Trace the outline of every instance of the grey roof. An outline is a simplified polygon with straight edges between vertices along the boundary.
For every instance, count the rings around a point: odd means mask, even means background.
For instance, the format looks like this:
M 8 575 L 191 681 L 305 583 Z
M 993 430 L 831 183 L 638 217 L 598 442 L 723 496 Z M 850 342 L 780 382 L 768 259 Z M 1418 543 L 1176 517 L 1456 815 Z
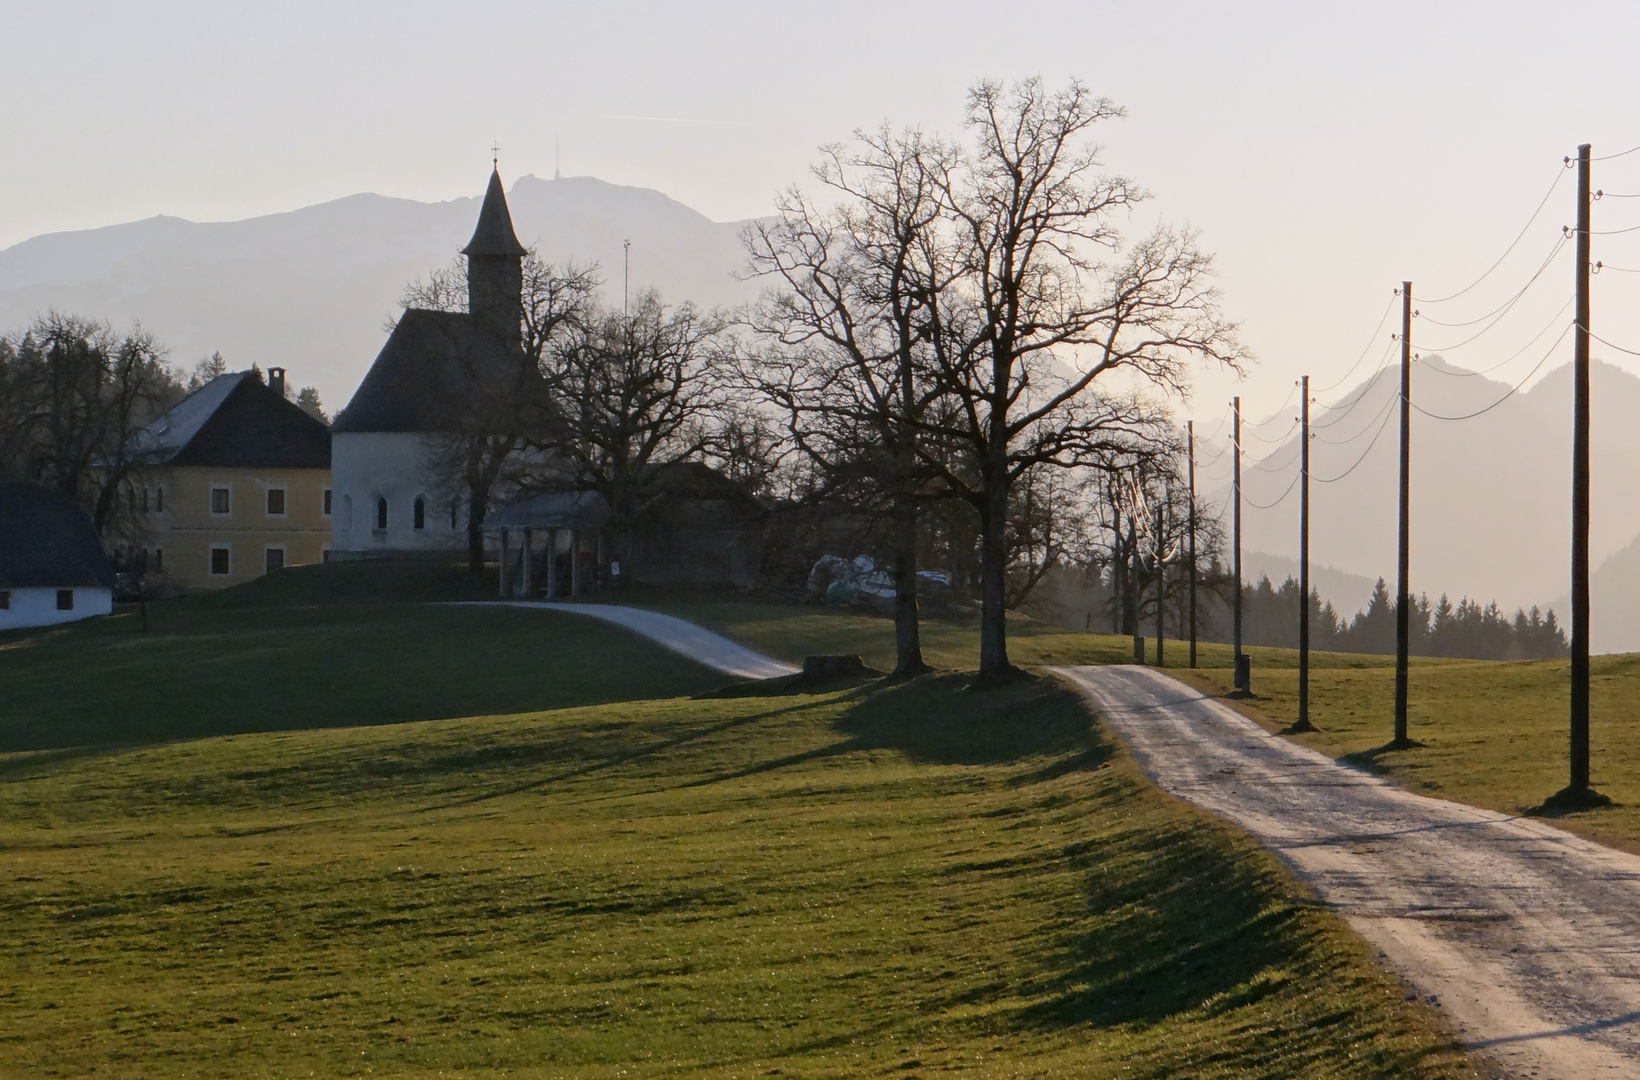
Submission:
M 134 436 L 128 448 L 135 459 L 149 465 L 198 466 L 233 468 L 330 468 L 330 441 L 328 427 L 267 386 L 251 372 L 223 374 L 185 398 Z
M 526 497 L 501 508 L 485 518 L 485 530 L 509 529 L 598 528 L 609 521 L 610 509 L 603 495 L 588 491 L 544 492 Z
M 405 311 L 347 406 L 335 417 L 332 432 L 460 432 L 463 408 L 482 395 L 475 392 L 477 383 L 507 377 L 507 359 L 503 351 L 485 342 L 470 314 L 457 312 L 440 312 L 412 308 Z
M 487 189 L 473 236 L 461 253 L 467 255 L 493 255 L 524 256 L 528 252 L 517 239 L 498 171 L 493 171 Z
M 0 588 L 64 588 L 80 586 L 113 586 L 114 575 L 89 517 L 75 501 L 39 485 L 27 482 L 0 482 Z

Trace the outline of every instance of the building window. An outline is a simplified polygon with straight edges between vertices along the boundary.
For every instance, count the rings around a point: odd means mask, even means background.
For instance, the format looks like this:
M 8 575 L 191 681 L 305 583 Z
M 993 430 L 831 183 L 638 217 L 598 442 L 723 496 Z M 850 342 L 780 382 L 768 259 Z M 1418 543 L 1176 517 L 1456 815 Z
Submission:
M 340 531 L 347 532 L 351 530 L 352 508 L 351 494 L 344 494 L 342 502 L 342 513 L 340 525 Z
M 321 563 L 328 564 L 331 559 L 331 548 L 327 545 L 321 548 Z
M 458 520 L 459 498 L 452 498 L 450 505 L 450 527 L 452 531 L 457 530 Z
M 265 549 L 265 572 L 272 572 L 283 567 L 285 559 L 285 549 L 280 546 L 270 546 Z
M 11 594 L 9 590 L 0 590 L 0 610 L 8 610 L 10 607 Z
M 149 513 L 149 488 L 143 487 L 141 495 L 141 513 L 145 514 Z
M 324 489 L 322 497 L 322 510 L 323 516 L 328 517 L 332 516 L 332 506 L 333 498 L 331 489 Z
M 156 504 L 155 508 L 157 513 L 163 513 L 165 510 L 165 492 L 162 485 L 155 488 Z
M 230 489 L 225 486 L 212 486 L 210 496 L 210 512 L 215 515 L 225 515 L 231 512 Z
M 283 517 L 286 513 L 286 489 L 281 487 L 269 487 L 266 493 L 267 515 L 271 517 Z
M 388 504 L 386 498 L 378 498 L 376 506 L 376 524 L 375 526 L 377 530 L 386 530 L 388 525 Z
M 67 611 L 74 609 L 74 591 L 71 589 L 62 589 L 56 591 L 56 610 Z
M 163 572 L 163 549 L 156 548 L 154 551 L 154 570 L 157 572 Z
M 417 530 L 421 530 L 425 529 L 426 508 L 425 497 L 418 496 L 415 500 L 413 506 L 413 527 Z
M 218 545 L 210 548 L 210 574 L 215 575 L 228 575 L 231 571 L 230 547 L 225 545 Z

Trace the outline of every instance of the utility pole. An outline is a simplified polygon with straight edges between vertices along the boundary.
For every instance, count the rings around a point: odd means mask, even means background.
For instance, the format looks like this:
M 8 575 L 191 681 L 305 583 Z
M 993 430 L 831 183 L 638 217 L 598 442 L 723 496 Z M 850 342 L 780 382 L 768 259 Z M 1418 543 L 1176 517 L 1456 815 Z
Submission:
M 1409 518 L 1410 496 L 1410 399 L 1412 288 L 1410 281 L 1404 281 L 1402 287 L 1401 376 L 1400 395 L 1399 509 L 1398 576 L 1396 619 L 1397 645 L 1393 747 L 1404 747 L 1410 744 L 1407 714 L 1409 638 Z
M 1187 421 L 1189 505 L 1188 510 L 1188 567 L 1189 581 L 1188 585 L 1189 599 L 1189 665 L 1193 670 L 1197 665 L 1197 597 L 1195 475 L 1193 421 Z
M 630 282 L 629 265 L 629 260 L 631 241 L 627 238 L 623 243 L 623 317 L 627 316 L 628 310 L 629 286 Z
M 1590 795 L 1589 730 L 1589 604 L 1590 444 L 1590 373 L 1589 350 L 1590 318 L 1590 145 L 1578 146 L 1577 165 L 1577 208 L 1575 249 L 1574 416 L 1572 488 L 1571 603 L 1570 783 L 1565 794 L 1586 799 Z
M 1241 418 L 1240 399 L 1237 395 L 1233 400 L 1233 619 L 1234 685 L 1236 690 L 1245 693 L 1250 692 L 1250 683 L 1243 654 L 1241 518 L 1242 504 L 1241 477 Z
M 1127 618 L 1131 629 L 1136 664 L 1144 664 L 1144 650 L 1141 625 L 1139 621 L 1140 607 L 1140 592 L 1142 585 L 1140 560 L 1138 555 L 1136 525 L 1136 507 L 1130 507 L 1128 518 L 1128 532 L 1127 557 L 1129 561 L 1127 594 L 1128 612 Z
M 1154 546 L 1154 562 L 1157 579 L 1157 609 L 1156 626 L 1157 630 L 1156 663 L 1157 668 L 1164 667 L 1165 615 L 1166 592 L 1165 587 L 1165 509 L 1168 496 L 1164 488 L 1163 498 L 1157 509 L 1156 516 L 1156 530 Z
M 1291 730 L 1303 732 L 1316 730 L 1309 719 L 1310 578 L 1309 573 L 1309 527 L 1310 451 L 1309 378 L 1306 374 L 1301 379 L 1300 530 L 1300 590 L 1298 715 Z

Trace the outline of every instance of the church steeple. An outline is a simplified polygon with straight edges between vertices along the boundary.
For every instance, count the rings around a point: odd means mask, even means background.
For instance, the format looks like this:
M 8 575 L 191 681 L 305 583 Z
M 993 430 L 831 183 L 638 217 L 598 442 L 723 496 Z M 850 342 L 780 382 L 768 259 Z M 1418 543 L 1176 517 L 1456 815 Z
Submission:
M 466 255 L 523 257 L 528 252 L 517 240 L 498 169 L 492 172 L 473 236 L 461 253 Z
M 520 343 L 522 334 L 522 258 L 528 253 L 516 237 L 498 170 L 492 172 L 472 239 L 462 252 L 468 259 L 469 314 L 505 346 L 514 347 Z

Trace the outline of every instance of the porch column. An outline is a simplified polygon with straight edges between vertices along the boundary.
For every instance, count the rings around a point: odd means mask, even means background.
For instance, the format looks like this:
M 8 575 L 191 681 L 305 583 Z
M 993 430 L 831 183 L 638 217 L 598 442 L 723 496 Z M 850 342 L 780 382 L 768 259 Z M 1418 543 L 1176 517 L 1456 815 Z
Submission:
M 556 599 L 558 595 L 556 563 L 557 535 L 559 530 L 549 529 L 547 533 L 545 574 L 546 578 L 546 591 L 549 599 Z
M 533 544 L 533 536 L 531 528 L 524 528 L 523 533 L 522 562 L 521 575 L 522 594 L 526 599 L 532 595 L 534 582 L 532 570 Z
M 571 542 L 570 546 L 571 562 L 571 597 L 577 596 L 581 594 L 583 586 L 579 546 L 580 535 L 579 530 L 571 529 L 570 534 Z
M 499 595 L 504 598 L 509 595 L 508 588 L 509 532 L 503 527 L 500 531 L 500 555 L 498 565 L 499 575 Z

